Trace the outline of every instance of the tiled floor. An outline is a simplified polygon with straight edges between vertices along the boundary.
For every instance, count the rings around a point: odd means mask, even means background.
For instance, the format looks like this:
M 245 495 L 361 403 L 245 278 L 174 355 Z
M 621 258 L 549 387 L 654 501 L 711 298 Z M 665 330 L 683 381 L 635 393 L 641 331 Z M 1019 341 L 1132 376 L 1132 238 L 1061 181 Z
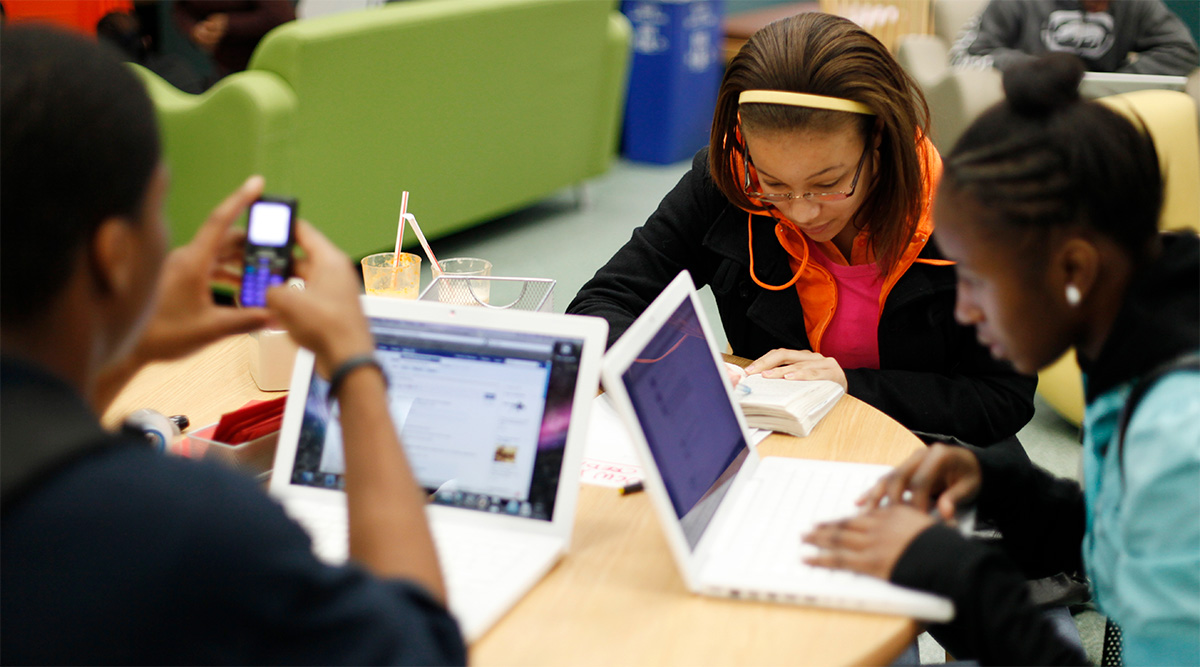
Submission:
M 553 310 L 561 313 L 584 282 L 628 239 L 633 229 L 642 224 L 690 166 L 689 161 L 663 167 L 619 160 L 611 171 L 580 188 L 566 190 L 535 206 L 431 244 L 439 259 L 467 256 L 488 258 L 493 264 L 493 275 L 552 278 L 556 280 Z M 1078 479 L 1080 455 L 1077 430 L 1038 398 L 1035 416 L 1018 435 L 1034 462 L 1058 475 Z M 1085 647 L 1098 658 L 1103 623 L 1096 614 L 1077 615 Z M 944 654 L 932 640 L 921 642 L 922 662 L 941 662 Z M 705 304 L 722 348 L 725 344 L 711 295 L 704 289 Z M 430 275 L 425 261 L 423 284 L 428 284 Z

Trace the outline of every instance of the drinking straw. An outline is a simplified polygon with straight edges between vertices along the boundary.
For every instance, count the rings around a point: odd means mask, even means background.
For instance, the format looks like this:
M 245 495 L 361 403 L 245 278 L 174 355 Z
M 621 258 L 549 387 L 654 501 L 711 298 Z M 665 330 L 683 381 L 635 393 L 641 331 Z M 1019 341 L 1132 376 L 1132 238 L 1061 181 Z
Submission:
M 394 266 L 401 252 L 402 241 L 405 229 L 405 218 L 407 214 L 407 208 L 409 193 L 408 191 L 403 191 L 400 211 L 398 223 L 398 228 L 395 246 L 394 259 Z
M 431 263 L 431 270 L 434 277 L 439 276 L 442 272 L 432 251 L 415 217 L 411 214 L 405 214 L 414 231 L 422 248 L 423 248 Z
M 399 259 L 401 255 L 401 248 L 404 232 L 405 224 L 405 220 L 408 215 L 407 208 L 409 191 L 402 191 L 402 197 L 401 206 L 398 223 L 398 228 L 393 259 L 391 277 L 391 287 L 394 291 L 397 287 L 399 263 Z

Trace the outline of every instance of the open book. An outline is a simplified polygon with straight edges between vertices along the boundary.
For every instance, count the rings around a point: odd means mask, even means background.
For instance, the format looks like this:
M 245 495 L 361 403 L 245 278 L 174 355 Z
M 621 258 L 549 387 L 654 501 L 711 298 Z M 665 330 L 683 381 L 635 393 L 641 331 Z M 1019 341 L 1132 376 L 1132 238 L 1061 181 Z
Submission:
M 734 389 L 748 426 L 791 434 L 800 437 L 807 436 L 815 426 L 834 406 L 844 393 L 844 389 L 837 383 L 821 380 L 804 381 L 764 378 L 756 373 L 741 380 Z

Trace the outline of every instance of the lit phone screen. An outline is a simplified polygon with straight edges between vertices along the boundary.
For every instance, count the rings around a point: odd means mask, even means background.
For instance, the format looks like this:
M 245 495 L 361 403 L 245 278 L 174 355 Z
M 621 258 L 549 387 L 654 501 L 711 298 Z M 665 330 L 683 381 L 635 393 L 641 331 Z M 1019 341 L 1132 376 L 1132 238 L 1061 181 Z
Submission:
M 291 220 L 291 209 L 287 204 L 268 202 L 255 203 L 251 211 L 251 222 L 248 226 L 248 241 L 253 245 L 276 247 L 283 247 L 288 243 Z

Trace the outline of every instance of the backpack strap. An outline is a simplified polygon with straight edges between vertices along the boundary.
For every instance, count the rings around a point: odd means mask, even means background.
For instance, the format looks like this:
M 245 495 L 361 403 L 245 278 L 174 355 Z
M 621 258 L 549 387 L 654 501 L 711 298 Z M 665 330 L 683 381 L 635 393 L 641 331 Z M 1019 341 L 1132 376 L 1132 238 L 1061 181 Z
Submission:
M 81 458 L 113 446 L 144 443 L 144 438 L 132 438 L 127 434 L 116 434 L 105 431 L 81 395 L 62 380 L 27 362 L 7 357 L 1 359 L 3 395 L 0 404 L 3 444 L 0 448 L 0 513 L 6 513 L 20 499 Z
M 1200 371 L 1200 353 L 1190 352 L 1169 360 L 1155 367 L 1136 381 L 1119 414 L 1117 428 L 1117 451 L 1118 463 L 1122 462 L 1126 432 L 1133 415 L 1139 403 L 1145 395 L 1160 379 L 1169 374 L 1181 370 L 1193 370 Z M 1124 481 L 1124 465 L 1119 465 L 1123 485 Z

